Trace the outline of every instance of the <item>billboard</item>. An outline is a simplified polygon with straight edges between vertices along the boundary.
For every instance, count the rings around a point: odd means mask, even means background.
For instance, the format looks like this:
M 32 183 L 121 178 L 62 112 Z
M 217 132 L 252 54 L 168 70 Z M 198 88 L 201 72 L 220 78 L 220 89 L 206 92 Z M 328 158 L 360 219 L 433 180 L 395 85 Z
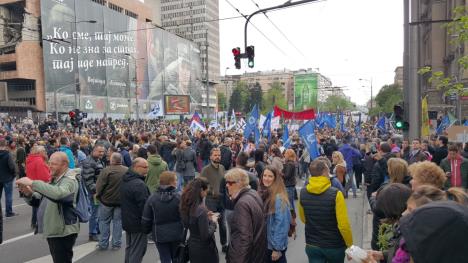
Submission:
M 89 0 L 41 0 L 44 70 L 47 110 L 65 112 L 79 107 L 82 111 L 96 113 L 135 114 L 136 109 L 136 98 L 138 97 L 141 113 L 149 113 L 153 105 L 163 99 L 163 95 L 189 95 L 191 103 L 200 104 L 202 100 L 201 66 L 198 47 L 192 42 L 155 27 L 151 24 L 131 17 Z
M 168 115 L 181 115 L 190 114 L 190 96 L 186 95 L 165 95 L 164 98 L 164 102 L 165 114 Z
M 313 73 L 309 74 L 299 74 L 294 76 L 294 111 L 300 111 L 308 109 L 317 107 L 318 87 L 318 74 Z

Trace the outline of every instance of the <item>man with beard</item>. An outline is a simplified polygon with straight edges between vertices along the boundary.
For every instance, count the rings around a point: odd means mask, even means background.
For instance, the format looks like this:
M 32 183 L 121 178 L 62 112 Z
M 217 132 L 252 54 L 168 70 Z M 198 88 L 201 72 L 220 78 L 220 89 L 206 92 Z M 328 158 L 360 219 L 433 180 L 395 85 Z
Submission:
M 223 213 L 224 210 L 222 196 L 220 195 L 220 191 L 222 180 L 224 177 L 225 171 L 224 166 L 220 164 L 221 160 L 221 152 L 219 148 L 212 148 L 210 154 L 210 163 L 203 168 L 200 174 L 201 177 L 205 177 L 209 183 L 209 187 L 207 196 L 205 202 L 207 207 L 210 211 L 217 212 L 221 215 L 218 219 L 219 228 L 220 240 L 222 247 L 222 251 L 225 252 L 227 251 L 227 244 L 226 227 L 224 218 Z

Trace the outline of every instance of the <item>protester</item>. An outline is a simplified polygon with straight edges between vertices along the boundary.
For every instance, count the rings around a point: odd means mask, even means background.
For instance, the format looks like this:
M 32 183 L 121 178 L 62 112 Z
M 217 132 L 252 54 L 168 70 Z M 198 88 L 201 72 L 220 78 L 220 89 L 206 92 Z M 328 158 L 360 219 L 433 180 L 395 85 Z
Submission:
M 46 150 L 44 146 L 35 146 L 30 150 L 30 154 L 26 157 L 26 166 L 25 168 L 26 176 L 32 180 L 40 180 L 46 183 L 50 182 L 51 178 L 49 165 L 48 167 L 47 162 L 47 155 Z M 37 227 L 37 207 L 33 206 L 32 209 L 31 228 L 34 229 Z
M 262 150 L 256 150 L 254 153 L 254 159 L 255 161 L 254 168 L 258 177 L 260 177 L 263 173 L 263 171 L 266 165 L 264 161 L 265 156 L 265 152 Z
M 232 165 L 232 152 L 231 148 L 232 144 L 232 140 L 230 137 L 226 137 L 224 140 L 224 144 L 223 145 L 219 147 L 221 152 L 221 163 L 224 167 L 226 171 L 230 169 Z
M 249 184 L 251 188 L 251 189 L 256 190 L 258 189 L 258 184 L 259 180 L 257 176 L 253 173 L 251 168 L 247 167 L 249 158 L 248 154 L 244 152 L 240 152 L 236 160 L 236 168 L 238 168 L 242 169 L 247 172 L 247 173 L 249 177 Z M 225 187 L 225 184 L 220 187 Z
M 160 176 L 157 190 L 146 200 L 142 218 L 142 227 L 144 232 L 148 233 L 152 232 L 153 240 L 155 240 L 161 263 L 169 263 L 174 262 L 177 248 L 182 237 L 183 226 L 179 210 L 180 199 L 181 201 L 180 195 L 177 191 L 177 175 L 173 172 L 163 171 Z
M 212 212 L 204 205 L 203 200 L 208 195 L 209 187 L 209 181 L 201 177 L 193 180 L 185 187 L 181 197 L 180 210 L 181 217 L 184 225 L 189 230 L 190 234 L 188 241 L 190 262 L 195 263 L 215 263 L 219 262 L 218 250 L 217 249 L 214 234 L 216 230 L 216 223 L 218 214 Z
M 421 147 L 421 141 L 418 139 L 413 139 L 411 149 L 411 151 L 408 158 L 409 158 L 408 162 L 410 165 L 414 163 L 419 162 L 425 161 L 429 158 L 428 157 L 424 152 Z
M 122 224 L 121 206 L 120 189 L 123 177 L 127 172 L 128 168 L 122 165 L 123 160 L 120 153 L 113 153 L 110 158 L 110 165 L 101 170 L 96 182 L 96 199 L 100 201 L 99 208 L 99 229 L 101 233 L 97 247 L 100 250 L 106 250 L 109 244 L 110 230 L 110 225 L 112 220 L 112 250 L 118 250 L 121 246 Z
M 58 150 L 62 152 L 65 152 L 69 161 L 69 168 L 71 169 L 75 168 L 75 160 L 72 152 L 70 148 L 70 143 L 69 138 L 65 137 L 61 137 L 60 140 L 60 146 Z
M 295 227 L 296 213 L 295 205 L 296 195 L 296 177 L 298 169 L 297 158 L 295 152 L 291 149 L 287 149 L 284 154 L 285 162 L 282 173 L 285 186 L 290 204 L 291 214 L 294 223 L 291 235 L 295 237 L 296 233 Z
M 96 144 L 93 149 L 91 155 L 86 158 L 82 163 L 81 170 L 82 168 L 81 174 L 87 188 L 91 205 L 92 212 L 91 217 L 89 221 L 89 241 L 100 241 L 98 236 L 99 232 L 98 211 L 99 206 L 95 197 L 96 191 L 96 184 L 97 178 L 101 171 L 105 165 L 103 159 L 105 152 L 105 148 L 103 144 Z
M 325 161 L 315 160 L 310 164 L 310 171 L 311 175 L 308 185 L 301 190 L 300 198 L 298 207 L 301 220 L 305 225 L 306 253 L 310 262 L 318 261 L 334 263 L 343 263 L 345 255 L 345 249 L 353 244 L 351 229 L 348 218 L 347 211 L 343 195 L 338 189 L 332 187 L 329 178 L 329 169 Z
M 133 162 L 132 166 L 123 177 L 120 189 L 121 208 L 122 218 L 122 226 L 126 233 L 125 263 L 140 263 L 145 255 L 147 246 L 147 234 L 145 234 L 141 224 L 141 220 L 145 203 L 150 194 L 148 189 L 144 181 L 148 171 L 148 163 L 145 159 L 138 157 Z
M 334 175 L 339 181 L 342 184 L 343 190 L 346 182 L 346 171 L 347 171 L 346 167 L 346 163 L 344 160 L 342 153 L 338 151 L 336 151 L 332 153 L 333 166 L 334 164 L 333 173 Z
M 0 202 L 2 195 L 4 189 L 5 195 L 5 217 L 12 217 L 18 214 L 13 212 L 13 208 L 12 204 L 13 200 L 13 183 L 16 173 L 15 164 L 12 157 L 7 149 L 7 141 L 4 139 L 0 139 Z
M 159 178 L 162 172 L 168 170 L 168 164 L 164 161 L 163 160 L 157 151 L 157 147 L 153 145 L 149 145 L 147 148 L 148 152 L 148 159 L 147 159 L 149 167 L 147 176 L 145 178 L 145 182 L 151 194 L 152 193 L 153 193 L 158 189 L 159 185 Z
M 210 156 L 211 150 L 213 147 L 213 145 L 207 137 L 206 139 L 206 134 L 202 132 L 201 137 L 198 146 L 197 151 L 203 163 L 202 165 L 205 166 L 209 164 L 210 162 Z
M 273 166 L 267 166 L 262 176 L 261 187 L 262 188 L 261 195 L 264 205 L 264 210 L 267 217 L 267 236 L 268 244 L 265 262 L 286 262 L 286 252 L 288 241 L 288 232 L 292 223 L 292 216 L 293 210 L 291 209 L 287 191 L 280 174 Z M 295 211 L 293 215 L 295 218 Z
M 178 144 L 178 148 L 176 150 L 176 161 L 175 170 L 177 174 L 179 180 L 183 179 L 184 185 L 186 185 L 195 178 L 195 175 L 197 167 L 197 161 L 196 152 L 191 148 L 192 142 L 189 140 L 180 140 Z
M 395 157 L 391 152 L 391 146 L 387 143 L 382 143 L 379 150 L 377 155 L 374 157 L 377 159 L 372 170 L 371 183 L 368 188 L 368 198 L 370 198 L 370 195 L 375 192 L 381 187 L 384 182 L 388 181 L 389 178 L 388 173 L 388 167 L 387 163 L 390 158 Z
M 434 153 L 432 161 L 438 165 L 440 165 L 440 162 L 447 157 L 448 153 L 448 138 L 445 136 L 439 136 L 438 141 L 439 147 L 436 148 Z
M 339 150 L 343 155 L 343 157 L 346 163 L 346 169 L 347 171 L 346 176 L 345 193 L 344 197 L 347 198 L 348 196 L 348 191 L 352 188 L 353 193 L 353 197 L 356 198 L 357 197 L 356 192 L 357 191 L 354 173 L 353 168 L 354 170 L 354 164 L 353 160 L 359 160 L 362 158 L 360 152 L 356 149 L 350 146 L 350 142 L 351 138 L 350 137 L 347 137 L 343 138 L 343 144 L 340 148 Z
M 273 166 L 279 171 L 283 172 L 283 164 L 284 166 L 283 156 L 279 148 L 277 147 L 272 147 L 271 150 L 271 155 L 269 159 L 268 158 L 268 163 Z
M 229 195 L 234 204 L 234 209 L 232 214 L 230 234 L 231 238 L 226 257 L 226 263 L 251 263 L 264 262 L 267 249 L 267 238 L 265 220 L 263 212 L 263 203 L 260 197 L 256 191 L 250 189 L 248 176 L 246 172 L 237 168 L 235 168 L 228 171 L 225 177 Z
M 80 225 L 77 217 L 74 211 L 78 189 L 78 183 L 75 177 L 77 173 L 73 170 L 69 169 L 69 162 L 67 154 L 63 152 L 58 152 L 51 155 L 49 163 L 51 172 L 52 180 L 50 184 L 44 182 L 40 180 L 32 180 L 27 177 L 20 178 L 16 182 L 21 192 L 24 194 L 31 204 L 36 205 L 40 202 L 39 210 L 38 214 L 43 214 L 43 218 L 38 218 L 38 233 L 42 233 L 47 240 L 52 258 L 54 263 L 71 263 L 73 256 L 73 247 L 79 232 Z
M 424 162 L 415 163 L 409 166 L 409 172 L 412 178 L 411 183 L 412 190 L 414 191 L 421 185 L 432 185 L 441 189 L 443 189 L 445 183 L 447 179 L 446 175 L 442 169 L 434 163 L 427 161 L 422 161 Z
M 455 187 L 461 187 L 467 190 L 468 186 L 468 159 L 466 159 L 460 155 L 458 145 L 450 145 L 448 148 L 448 156 L 440 162 L 440 166 L 446 174 L 448 178 L 446 182 L 446 188 Z

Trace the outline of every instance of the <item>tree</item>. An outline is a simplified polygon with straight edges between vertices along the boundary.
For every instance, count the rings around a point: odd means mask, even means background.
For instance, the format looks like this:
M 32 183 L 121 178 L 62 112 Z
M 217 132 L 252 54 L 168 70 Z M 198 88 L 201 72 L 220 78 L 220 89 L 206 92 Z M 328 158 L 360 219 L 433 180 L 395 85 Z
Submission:
M 264 94 L 262 101 L 262 112 L 265 113 L 272 110 L 273 106 L 276 105 L 279 107 L 286 109 L 288 108 L 287 104 L 286 97 L 284 94 L 284 89 L 280 82 L 273 82 L 270 89 Z
M 389 85 L 386 85 L 382 87 L 382 88 L 374 99 L 377 105 L 377 111 L 372 110 L 375 114 L 376 113 L 382 112 L 389 113 L 393 112 L 393 109 L 394 105 L 398 104 L 403 101 L 403 92 L 401 88 L 397 85 L 393 84 Z
M 218 101 L 218 110 L 221 111 L 225 111 L 227 110 L 226 99 L 226 95 L 223 93 L 219 92 L 217 93 Z
M 250 94 L 249 93 L 246 82 L 241 81 L 239 82 L 238 82 L 231 95 L 230 100 L 230 105 L 229 110 L 231 113 L 233 108 L 236 111 L 242 111 L 244 110 L 244 106 L 247 102 L 249 99 Z
M 327 97 L 327 98 L 324 103 L 319 103 L 319 107 L 320 111 L 337 112 L 341 110 L 351 110 L 355 108 L 355 107 L 354 103 L 353 103 L 346 98 L 342 96 L 336 95 L 332 95 Z
M 245 113 L 246 112 L 250 112 L 254 105 L 258 105 L 260 108 L 262 104 L 262 90 L 260 84 L 257 82 L 254 87 L 250 88 L 249 91 L 249 97 L 244 106 Z

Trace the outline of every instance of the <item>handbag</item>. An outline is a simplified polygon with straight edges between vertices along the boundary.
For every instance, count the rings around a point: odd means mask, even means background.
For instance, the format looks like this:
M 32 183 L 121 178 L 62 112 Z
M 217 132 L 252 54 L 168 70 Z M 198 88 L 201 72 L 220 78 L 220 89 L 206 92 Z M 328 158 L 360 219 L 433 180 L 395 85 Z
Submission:
M 189 262 L 189 249 L 188 245 L 187 236 L 188 228 L 186 227 L 184 227 L 184 231 L 183 233 L 182 240 L 179 244 L 176 251 L 175 258 L 173 262 L 176 263 L 184 263 Z

